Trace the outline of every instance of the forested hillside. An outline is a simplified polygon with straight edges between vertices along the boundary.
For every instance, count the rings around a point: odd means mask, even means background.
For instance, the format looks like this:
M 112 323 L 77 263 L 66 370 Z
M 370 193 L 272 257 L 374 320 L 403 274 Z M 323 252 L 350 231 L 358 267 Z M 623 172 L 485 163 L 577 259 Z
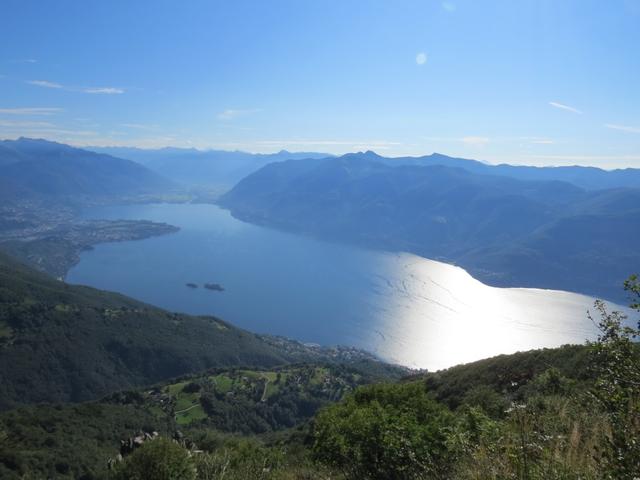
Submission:
M 495 286 L 561 289 L 619 301 L 623 301 L 619 286 L 630 271 L 640 270 L 640 256 L 633 240 L 640 235 L 640 189 L 626 188 L 610 190 L 586 190 L 566 181 L 525 179 L 476 172 L 455 166 L 426 163 L 408 165 L 367 152 L 359 154 L 349 154 L 339 158 L 270 164 L 239 182 L 232 190 L 220 198 L 219 203 L 243 220 L 334 240 L 350 242 L 381 249 L 406 251 L 430 258 L 460 265 L 481 281 Z
M 72 147 L 68 145 L 37 139 L 21 138 L 17 140 L 5 140 L 0 143 L 0 185 L 6 185 L 11 188 L 2 189 L 0 196 L 4 201 L 18 201 L 44 199 L 59 201 L 75 197 L 102 197 L 156 193 L 166 193 L 174 187 L 172 182 L 143 166 L 131 161 Z
M 214 317 L 198 317 L 168 312 L 117 294 L 80 286 L 71 286 L 27 267 L 0 253 L 0 398 L 0 411 L 22 404 L 45 402 L 75 402 L 93 399 L 116 390 L 154 383 L 164 379 L 217 366 L 273 366 L 297 361 L 312 360 L 343 361 L 366 364 L 383 371 L 388 369 L 371 356 L 353 349 L 338 350 L 306 347 L 296 342 L 251 334 Z

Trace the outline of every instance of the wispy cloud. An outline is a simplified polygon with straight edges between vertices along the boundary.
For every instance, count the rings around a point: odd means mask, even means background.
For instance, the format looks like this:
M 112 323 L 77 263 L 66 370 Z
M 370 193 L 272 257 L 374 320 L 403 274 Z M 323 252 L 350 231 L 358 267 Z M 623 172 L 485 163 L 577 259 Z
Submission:
M 158 128 L 159 128 L 158 125 L 136 124 L 138 123 L 122 123 L 124 124 L 119 124 L 123 127 L 140 130 L 154 130 Z
M 571 112 L 577 114 L 582 114 L 583 112 L 576 108 L 558 102 L 554 102 L 552 101 L 548 104 L 556 108 Z
M 45 138 L 57 141 L 66 141 L 76 136 L 83 137 L 89 137 L 97 135 L 99 134 L 94 131 L 75 130 L 60 128 L 38 128 L 26 129 L 22 128 L 18 129 L 14 128 L 7 128 L 3 127 L 0 131 L 0 135 L 5 137 L 16 136 L 24 136 L 34 138 Z
M 125 93 L 125 90 L 121 88 L 111 87 L 90 87 L 86 88 L 82 88 L 81 90 L 83 93 L 94 94 L 121 94 Z
M 536 144 L 542 144 L 549 145 L 559 143 L 555 140 L 547 137 L 531 136 L 520 136 L 488 137 L 476 135 L 468 135 L 470 136 L 458 137 L 420 137 L 424 140 L 429 142 L 446 143 L 461 143 L 472 146 L 481 147 L 490 143 L 493 144 L 507 144 L 516 143 L 521 144 L 525 143 Z
M 123 88 L 113 87 L 80 87 L 66 86 L 59 83 L 45 80 L 30 80 L 25 83 L 32 85 L 45 88 L 62 89 L 68 91 L 85 93 L 90 94 L 122 94 L 126 92 Z
M 37 86 L 47 88 L 60 89 L 64 88 L 62 85 L 57 83 L 44 80 L 30 80 L 26 82 L 26 83 Z
M 556 141 L 552 139 L 544 137 L 521 137 L 521 140 L 528 141 L 532 144 L 538 144 L 547 145 L 556 144 Z
M 490 139 L 488 137 L 476 136 L 466 136 L 461 139 L 462 142 L 468 145 L 479 147 L 482 147 L 490 143 Z
M 417 65 L 423 65 L 425 64 L 427 60 L 427 56 L 425 52 L 420 52 L 416 55 L 416 59 L 415 60 Z
M 621 131 L 631 133 L 640 133 L 640 127 L 636 127 L 620 125 L 612 124 L 605 124 L 604 126 L 607 128 Z
M 11 128 L 50 128 L 55 126 L 48 122 L 26 121 L 20 121 L 6 120 L 0 119 L 0 127 Z
M 245 116 L 262 111 L 259 109 L 226 109 L 218 114 L 217 117 L 220 120 L 231 120 L 240 117 Z
M 64 110 L 60 108 L 42 107 L 27 107 L 25 108 L 0 108 L 0 114 L 19 115 L 53 115 Z

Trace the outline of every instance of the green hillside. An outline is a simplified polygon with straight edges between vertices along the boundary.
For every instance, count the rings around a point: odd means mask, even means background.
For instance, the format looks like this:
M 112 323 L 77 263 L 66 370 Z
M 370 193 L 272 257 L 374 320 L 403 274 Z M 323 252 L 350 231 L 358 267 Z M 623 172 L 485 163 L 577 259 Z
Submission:
M 82 475 L 91 478 L 105 472 L 107 460 L 118 455 L 120 440 L 129 438 L 139 431 L 156 431 L 172 438 L 178 431 L 201 448 L 218 444 L 226 439 L 252 438 L 257 435 L 282 431 L 305 424 L 321 407 L 340 400 L 359 386 L 380 378 L 354 368 L 323 364 L 304 364 L 270 369 L 214 369 L 202 374 L 184 377 L 143 390 L 116 393 L 97 402 L 73 405 L 23 407 L 0 415 L 0 478 L 19 478 L 23 474 L 37 477 L 75 478 Z
M 300 364 L 269 369 L 221 368 L 179 378 L 144 389 L 115 393 L 96 402 L 74 405 L 24 407 L 0 414 L 0 478 L 129 478 L 133 468 L 142 468 L 142 457 L 149 454 L 154 463 L 176 462 L 167 458 L 166 447 L 192 467 L 195 479 L 220 479 L 410 479 L 576 479 L 631 478 L 624 475 L 607 476 L 608 469 L 637 468 L 631 441 L 626 443 L 625 462 L 612 462 L 607 455 L 616 427 L 613 405 L 602 403 L 602 384 L 611 378 L 599 366 L 624 364 L 599 360 L 599 356 L 624 351 L 607 340 L 595 346 L 570 346 L 504 355 L 440 371 L 379 383 L 380 377 L 355 368 L 324 364 Z M 128 440 L 142 432 L 154 432 L 177 443 L 151 440 L 110 471 L 106 462 L 118 455 L 121 440 Z M 623 420 L 629 440 L 638 439 L 637 391 L 632 378 L 618 392 L 633 393 Z M 636 348 L 627 365 L 638 370 L 638 352 Z M 165 453 L 153 453 L 156 447 Z
M 213 317 L 197 317 L 168 312 L 120 295 L 85 287 L 68 285 L 24 266 L 0 253 L 0 387 L 0 411 L 23 404 L 43 402 L 76 402 L 94 399 L 114 391 L 148 384 L 216 366 L 251 366 L 270 367 L 296 361 L 342 359 L 342 350 L 316 349 L 283 339 L 263 337 L 244 331 Z M 345 354 L 354 362 L 359 362 L 382 371 L 394 368 L 380 365 L 371 356 L 348 348 Z

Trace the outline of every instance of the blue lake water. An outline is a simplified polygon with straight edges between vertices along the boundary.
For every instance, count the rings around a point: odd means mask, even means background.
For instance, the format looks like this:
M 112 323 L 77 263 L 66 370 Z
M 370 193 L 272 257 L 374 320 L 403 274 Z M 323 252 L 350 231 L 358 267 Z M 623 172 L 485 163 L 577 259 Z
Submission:
M 594 302 L 590 297 L 565 292 L 535 289 L 510 289 L 489 287 L 474 279 L 461 268 L 404 253 L 389 253 L 330 243 L 244 223 L 214 205 L 190 204 L 153 204 L 93 209 L 85 213 L 89 218 L 144 219 L 170 223 L 181 228 L 178 233 L 136 241 L 102 244 L 82 254 L 80 262 L 67 275 L 66 281 L 119 292 L 170 310 L 196 314 L 212 314 L 251 331 L 282 335 L 303 341 L 329 345 L 340 344 L 361 347 L 377 354 L 384 359 L 412 367 L 437 369 L 502 353 L 581 342 L 595 335 L 595 328 L 585 314 Z M 202 288 L 204 283 L 217 283 L 225 287 L 222 293 Z M 188 288 L 185 283 L 197 283 L 199 288 Z

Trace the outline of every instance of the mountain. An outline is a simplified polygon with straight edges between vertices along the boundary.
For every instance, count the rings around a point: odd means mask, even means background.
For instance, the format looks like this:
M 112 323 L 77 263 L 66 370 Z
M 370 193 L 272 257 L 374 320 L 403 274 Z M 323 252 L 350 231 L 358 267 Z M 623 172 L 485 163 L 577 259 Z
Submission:
M 606 170 L 594 167 L 575 166 L 541 167 L 514 165 L 505 164 L 493 165 L 474 160 L 450 157 L 439 153 L 419 157 L 407 157 L 389 158 L 379 157 L 379 160 L 389 165 L 409 165 L 426 166 L 439 165 L 462 168 L 473 173 L 504 176 L 522 180 L 551 181 L 562 181 L 571 183 L 579 187 L 589 190 L 620 188 L 640 188 L 640 169 L 628 168 L 624 169 Z
M 213 187 L 222 190 L 227 190 L 244 177 L 271 162 L 329 157 L 329 154 L 310 152 L 289 152 L 285 150 L 272 154 L 254 154 L 240 151 L 202 150 L 179 148 L 145 149 L 119 147 L 90 147 L 91 150 L 135 161 L 147 167 L 168 178 L 186 185 Z
M 45 402 L 75 402 L 93 399 L 113 391 L 151 383 L 216 366 L 252 366 L 269 367 L 291 362 L 314 360 L 337 361 L 347 358 L 349 363 L 367 365 L 383 370 L 388 368 L 369 355 L 354 349 L 325 349 L 309 347 L 284 339 L 259 336 L 237 328 L 217 318 L 190 316 L 168 312 L 117 294 L 80 286 L 69 285 L 24 266 L 6 255 L 0 254 L 0 394 L 0 411 L 22 404 Z
M 219 203 L 241 219 L 334 240 L 342 240 L 383 249 L 408 251 L 426 257 L 458 264 L 483 281 L 492 285 L 565 289 L 621 301 L 620 284 L 632 272 L 640 269 L 640 254 L 632 243 L 640 233 L 640 189 L 622 189 L 588 191 L 571 183 L 555 180 L 522 180 L 504 176 L 473 173 L 463 168 L 439 165 L 389 165 L 390 160 L 369 152 L 362 154 L 350 154 L 339 158 L 297 162 L 288 161 L 268 165 L 244 179 L 220 199 Z
M 20 139 L 0 141 L 0 185 L 10 186 L 10 190 L 3 190 L 2 198 L 15 199 L 17 195 L 32 198 L 52 198 L 81 196 L 98 197 L 143 194 L 165 192 L 173 187 L 173 183 L 136 162 L 44 140 L 21 138 Z

